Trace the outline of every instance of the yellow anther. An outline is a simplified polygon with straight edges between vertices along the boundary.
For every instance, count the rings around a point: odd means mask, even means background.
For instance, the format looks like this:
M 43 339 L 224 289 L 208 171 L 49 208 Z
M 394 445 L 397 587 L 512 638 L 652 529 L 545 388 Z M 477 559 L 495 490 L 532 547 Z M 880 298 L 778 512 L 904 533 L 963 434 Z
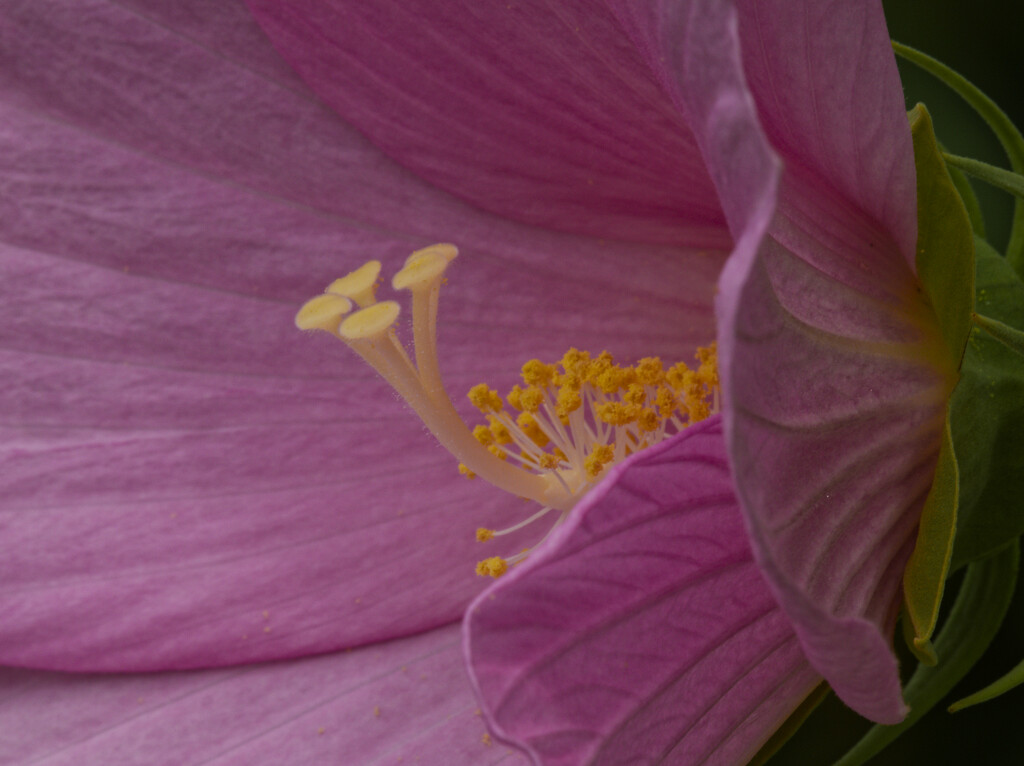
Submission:
M 641 431 L 646 432 L 652 432 L 657 430 L 660 424 L 660 420 L 657 413 L 652 408 L 643 408 L 639 414 L 637 420 L 637 424 Z
M 488 416 L 490 424 L 489 430 L 498 444 L 504 445 L 514 442 L 509 430 L 506 425 L 502 423 L 492 416 Z
M 522 368 L 522 379 L 527 385 L 534 386 L 546 386 L 550 385 L 555 374 L 555 369 L 554 365 L 543 364 L 538 359 L 533 359 L 524 364 Z
M 646 385 L 656 385 L 660 383 L 664 380 L 664 374 L 662 362 L 658 357 L 649 357 L 640 360 L 635 367 L 637 376 L 640 382 Z
M 562 366 L 566 373 L 572 375 L 581 376 L 585 373 L 590 361 L 590 354 L 571 347 L 564 355 L 561 361 Z
M 503 402 L 496 390 L 489 388 L 486 384 L 480 383 L 469 390 L 468 397 L 473 404 L 484 413 L 495 412 L 500 412 L 503 408 Z
M 464 476 L 468 479 L 476 479 L 476 474 L 472 471 L 465 465 L 463 463 L 459 463 L 458 468 L 460 474 Z
M 374 304 L 377 281 L 381 268 L 381 263 L 376 260 L 370 260 L 362 266 L 344 277 L 337 279 L 329 285 L 325 292 L 346 297 L 354 301 L 363 308 Z
M 295 318 L 295 323 L 298 328 L 304 330 L 318 329 L 336 334 L 342 316 L 352 310 L 352 303 L 346 297 L 330 294 L 323 294 L 315 297 L 306 302 L 300 309 Z
M 666 380 L 673 389 L 680 392 L 685 386 L 685 374 L 690 371 L 687 365 L 683 362 L 679 362 L 669 369 L 666 375 Z
M 350 315 L 342 322 L 339 328 L 339 333 L 344 339 L 353 340 L 372 338 L 388 330 L 395 323 L 400 311 L 399 304 L 392 300 L 373 304 Z
M 613 447 L 609 445 L 597 445 L 590 454 L 584 459 L 584 467 L 589 478 L 594 479 L 602 472 L 607 464 L 613 459 L 614 453 Z
M 623 426 L 635 422 L 639 414 L 639 407 L 618 402 L 610 402 L 599 405 L 596 409 L 598 417 L 603 421 L 612 425 Z
M 487 450 L 493 455 L 501 460 L 507 460 L 508 456 L 498 445 L 492 444 L 487 447 Z
M 559 458 L 552 454 L 544 453 L 538 458 L 538 463 L 542 468 L 550 470 L 556 468 L 560 462 Z
M 598 374 L 593 382 L 604 394 L 612 394 L 619 390 L 624 380 L 625 376 L 623 370 L 616 366 L 612 366 Z
M 508 569 L 508 563 L 503 559 L 499 557 L 491 557 L 478 563 L 476 569 L 477 574 L 483 576 L 489 576 L 497 578 L 504 574 Z
M 560 418 L 564 418 L 570 413 L 578 409 L 582 404 L 582 399 L 578 389 L 568 386 L 563 386 L 558 392 L 556 402 L 556 413 Z
M 494 530 L 489 529 L 485 528 L 478 528 L 476 531 L 476 540 L 479 542 L 485 542 L 493 539 L 494 535 Z
M 710 414 L 710 407 L 706 399 L 706 392 L 703 384 L 694 371 L 688 370 L 683 376 L 683 383 L 684 403 L 691 422 L 698 422 L 707 418 Z
M 514 385 L 506 397 L 506 400 L 509 405 L 515 409 L 519 410 L 523 409 L 521 400 L 521 396 L 523 389 L 518 385 Z
M 473 435 L 483 446 L 489 446 L 494 443 L 495 437 L 491 430 L 487 427 L 483 425 L 476 425 L 473 429 Z
M 698 377 L 710 391 L 719 386 L 719 380 L 717 362 L 717 344 L 713 343 L 706 347 L 698 348 L 696 356 L 700 363 L 697 373 Z
M 517 423 L 527 437 L 534 443 L 540 447 L 545 447 L 550 441 L 550 439 L 540 426 L 534 416 L 528 412 L 522 412 L 517 418 Z
M 641 405 L 645 402 L 646 394 L 644 387 L 642 385 L 634 383 L 634 384 L 629 385 L 622 397 L 623 401 L 629 404 L 637 405 Z
M 658 388 L 655 399 L 655 403 L 662 418 L 669 418 L 679 405 L 678 401 L 670 389 L 664 386 Z
M 444 258 L 446 263 L 450 263 L 458 254 L 458 250 L 456 246 L 450 243 L 439 243 L 415 251 L 408 256 L 403 266 L 408 267 L 413 265 L 422 258 L 437 256 Z
M 613 368 L 613 358 L 609 352 L 604 351 L 591 361 L 587 368 L 585 377 L 586 381 L 592 385 L 596 385 L 599 378 L 605 373 Z
M 518 398 L 520 402 L 522 410 L 531 413 L 536 413 L 544 401 L 544 395 L 542 390 L 534 386 L 530 386 L 522 391 Z
M 444 272 L 449 262 L 445 256 L 428 248 L 423 251 L 416 251 L 420 254 L 415 258 L 411 257 L 405 266 L 395 274 L 392 280 L 392 287 L 397 290 L 406 289 L 414 290 L 431 286 Z

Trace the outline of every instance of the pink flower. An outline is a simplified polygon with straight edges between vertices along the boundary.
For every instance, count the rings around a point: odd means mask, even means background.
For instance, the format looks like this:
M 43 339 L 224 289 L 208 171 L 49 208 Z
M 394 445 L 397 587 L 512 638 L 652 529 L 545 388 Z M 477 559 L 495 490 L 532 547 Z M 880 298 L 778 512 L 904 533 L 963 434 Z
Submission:
M 522 501 L 465 480 L 369 370 L 330 343 L 296 336 L 290 317 L 309 292 L 372 256 L 391 264 L 430 241 L 457 241 L 466 256 L 446 289 L 439 334 L 448 389 L 510 381 L 520 361 L 577 346 L 632 356 L 684 357 L 717 334 L 722 358 L 725 415 L 627 461 L 572 513 L 551 544 L 481 597 L 467 621 L 473 674 L 496 730 L 554 761 L 576 762 L 598 747 L 629 758 L 652 748 L 682 762 L 733 762 L 755 749 L 823 674 L 847 703 L 877 721 L 897 721 L 903 709 L 889 640 L 902 570 L 933 469 L 949 380 L 914 274 L 914 173 L 902 97 L 880 10 L 874 5 L 671 3 L 645 13 L 626 3 L 488 4 L 277 2 L 230 3 L 31 0 L 0 12 L 3 269 L 5 460 L 3 479 L 0 662 L 16 667 L 135 676 L 73 675 L 10 669 L 5 730 L 16 732 L 0 759 L 81 762 L 257 762 L 500 761 L 507 751 L 487 745 L 458 658 L 457 618 L 478 589 L 474 528 L 522 518 Z M 546 603 L 590 604 L 595 598 L 625 630 L 595 632 L 598 611 L 576 609 L 546 623 Z M 598 700 L 596 656 L 631 663 Z M 561 642 L 580 648 L 546 672 L 538 661 Z M 733 626 L 745 626 L 740 649 L 707 650 Z M 659 592 L 682 623 L 641 607 Z M 666 652 L 630 654 L 642 637 Z M 599 528 L 619 541 L 602 547 Z

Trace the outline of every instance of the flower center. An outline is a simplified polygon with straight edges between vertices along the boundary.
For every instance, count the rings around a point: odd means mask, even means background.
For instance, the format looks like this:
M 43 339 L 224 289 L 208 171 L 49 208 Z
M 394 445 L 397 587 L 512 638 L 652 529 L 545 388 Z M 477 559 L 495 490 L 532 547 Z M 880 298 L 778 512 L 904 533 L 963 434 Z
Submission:
M 547 538 L 579 500 L 617 462 L 676 433 L 718 411 L 718 379 L 715 345 L 697 350 L 695 370 L 680 362 L 667 369 L 659 358 L 644 358 L 632 366 L 618 366 L 608 352 L 593 355 L 571 348 L 556 365 L 530 359 L 522 368 L 522 386 L 516 384 L 503 400 L 497 391 L 482 383 L 470 389 L 469 398 L 487 420 L 470 431 L 456 411 L 442 383 L 437 357 L 436 322 L 439 295 L 445 271 L 458 252 L 452 244 L 438 244 L 412 253 L 392 280 L 393 288 L 412 292 L 414 364 L 393 329 L 401 309 L 395 301 L 377 301 L 375 296 L 381 264 L 374 260 L 328 286 L 325 293 L 305 302 L 295 318 L 298 328 L 323 330 L 339 338 L 371 365 L 409 404 L 442 445 L 459 460 L 459 471 L 468 478 L 480 477 L 509 493 L 535 501 L 542 509 L 504 530 L 477 529 L 477 540 L 485 542 L 510 534 L 556 511 L 558 517 L 539 542 Z M 508 557 L 493 556 L 478 563 L 477 573 L 497 577 L 528 556 L 531 548 Z

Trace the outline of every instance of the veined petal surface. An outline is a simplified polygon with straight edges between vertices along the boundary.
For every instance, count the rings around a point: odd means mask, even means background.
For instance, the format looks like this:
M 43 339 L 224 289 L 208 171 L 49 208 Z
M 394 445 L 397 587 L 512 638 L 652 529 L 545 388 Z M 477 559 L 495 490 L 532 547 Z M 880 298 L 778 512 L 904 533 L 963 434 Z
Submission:
M 401 762 L 437 766 L 514 766 L 527 762 L 521 756 L 485 739 L 485 729 L 460 664 L 457 625 L 420 635 L 334 655 L 238 668 L 158 674 L 110 675 L 72 674 L 14 669 L 1 669 L 0 716 L 0 763 L 48 766 L 79 766 L 86 763 L 113 766 L 262 766 L 333 763 L 372 766 Z
M 665 242 L 694 246 L 726 246 L 724 219 L 692 134 L 613 15 L 599 3 L 577 0 L 482 3 L 473 1 L 389 0 L 358 4 L 340 0 L 250 0 L 249 5 L 284 57 L 293 64 L 310 88 L 400 164 L 475 205 L 510 218 L 556 229 L 632 241 Z
M 222 665 L 296 656 L 400 636 L 451 621 L 482 586 L 472 569 L 479 552 L 472 530 L 521 519 L 523 502 L 459 477 L 454 464 L 376 376 L 335 340 L 299 335 L 291 321 L 301 301 L 370 257 L 394 271 L 410 251 L 436 241 L 456 241 L 464 254 L 451 272 L 438 323 L 442 372 L 461 411 L 470 414 L 461 394 L 480 380 L 509 386 L 520 362 L 580 345 L 630 358 L 651 354 L 685 358 L 715 334 L 709 305 L 723 255 L 565 235 L 512 224 L 441 193 L 388 159 L 299 83 L 240 4 L 31 0 L 0 8 L 0 348 L 3 475 L 0 479 L 0 606 L 0 663 L 74 670 L 140 670 Z
M 895 724 L 905 713 L 891 641 L 902 571 L 913 545 L 918 517 L 934 471 L 945 404 L 954 379 L 933 316 L 913 272 L 915 234 L 913 157 L 900 86 L 878 3 L 692 3 L 673 4 L 674 12 L 657 19 L 624 12 L 639 39 L 647 39 L 705 154 L 738 246 L 724 271 L 717 305 L 726 433 L 735 482 L 758 560 L 794 624 L 809 659 L 846 703 L 872 720 Z
M 465 622 L 466 649 L 471 673 L 493 730 L 547 766 L 578 764 L 745 764 L 820 680 L 803 655 L 795 633 L 753 559 L 730 475 L 719 415 L 625 461 L 582 501 L 553 541 L 481 595 L 468 610 Z

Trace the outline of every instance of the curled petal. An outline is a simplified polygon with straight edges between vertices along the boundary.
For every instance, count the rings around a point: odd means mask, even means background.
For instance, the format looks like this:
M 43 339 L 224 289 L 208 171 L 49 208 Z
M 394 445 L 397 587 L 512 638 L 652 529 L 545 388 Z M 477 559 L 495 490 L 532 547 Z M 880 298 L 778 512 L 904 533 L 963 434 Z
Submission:
M 493 730 L 546 764 L 614 763 L 733 764 L 746 762 L 820 680 L 804 657 L 786 614 L 780 609 L 752 557 L 730 477 L 720 419 L 716 417 L 619 465 L 580 505 L 550 544 L 475 600 L 465 619 L 465 645 L 472 677 Z
M 872 4 L 750 3 L 733 10 L 721 3 L 682 4 L 658 38 L 681 104 L 697 131 L 738 245 L 722 275 L 717 309 L 725 405 L 725 429 L 738 493 L 759 562 L 795 626 L 810 661 L 849 706 L 877 722 L 896 723 L 905 713 L 891 641 L 902 570 L 912 547 L 916 524 L 934 469 L 952 372 L 943 354 L 937 325 L 913 274 L 914 210 L 913 158 L 899 83 L 879 6 Z

